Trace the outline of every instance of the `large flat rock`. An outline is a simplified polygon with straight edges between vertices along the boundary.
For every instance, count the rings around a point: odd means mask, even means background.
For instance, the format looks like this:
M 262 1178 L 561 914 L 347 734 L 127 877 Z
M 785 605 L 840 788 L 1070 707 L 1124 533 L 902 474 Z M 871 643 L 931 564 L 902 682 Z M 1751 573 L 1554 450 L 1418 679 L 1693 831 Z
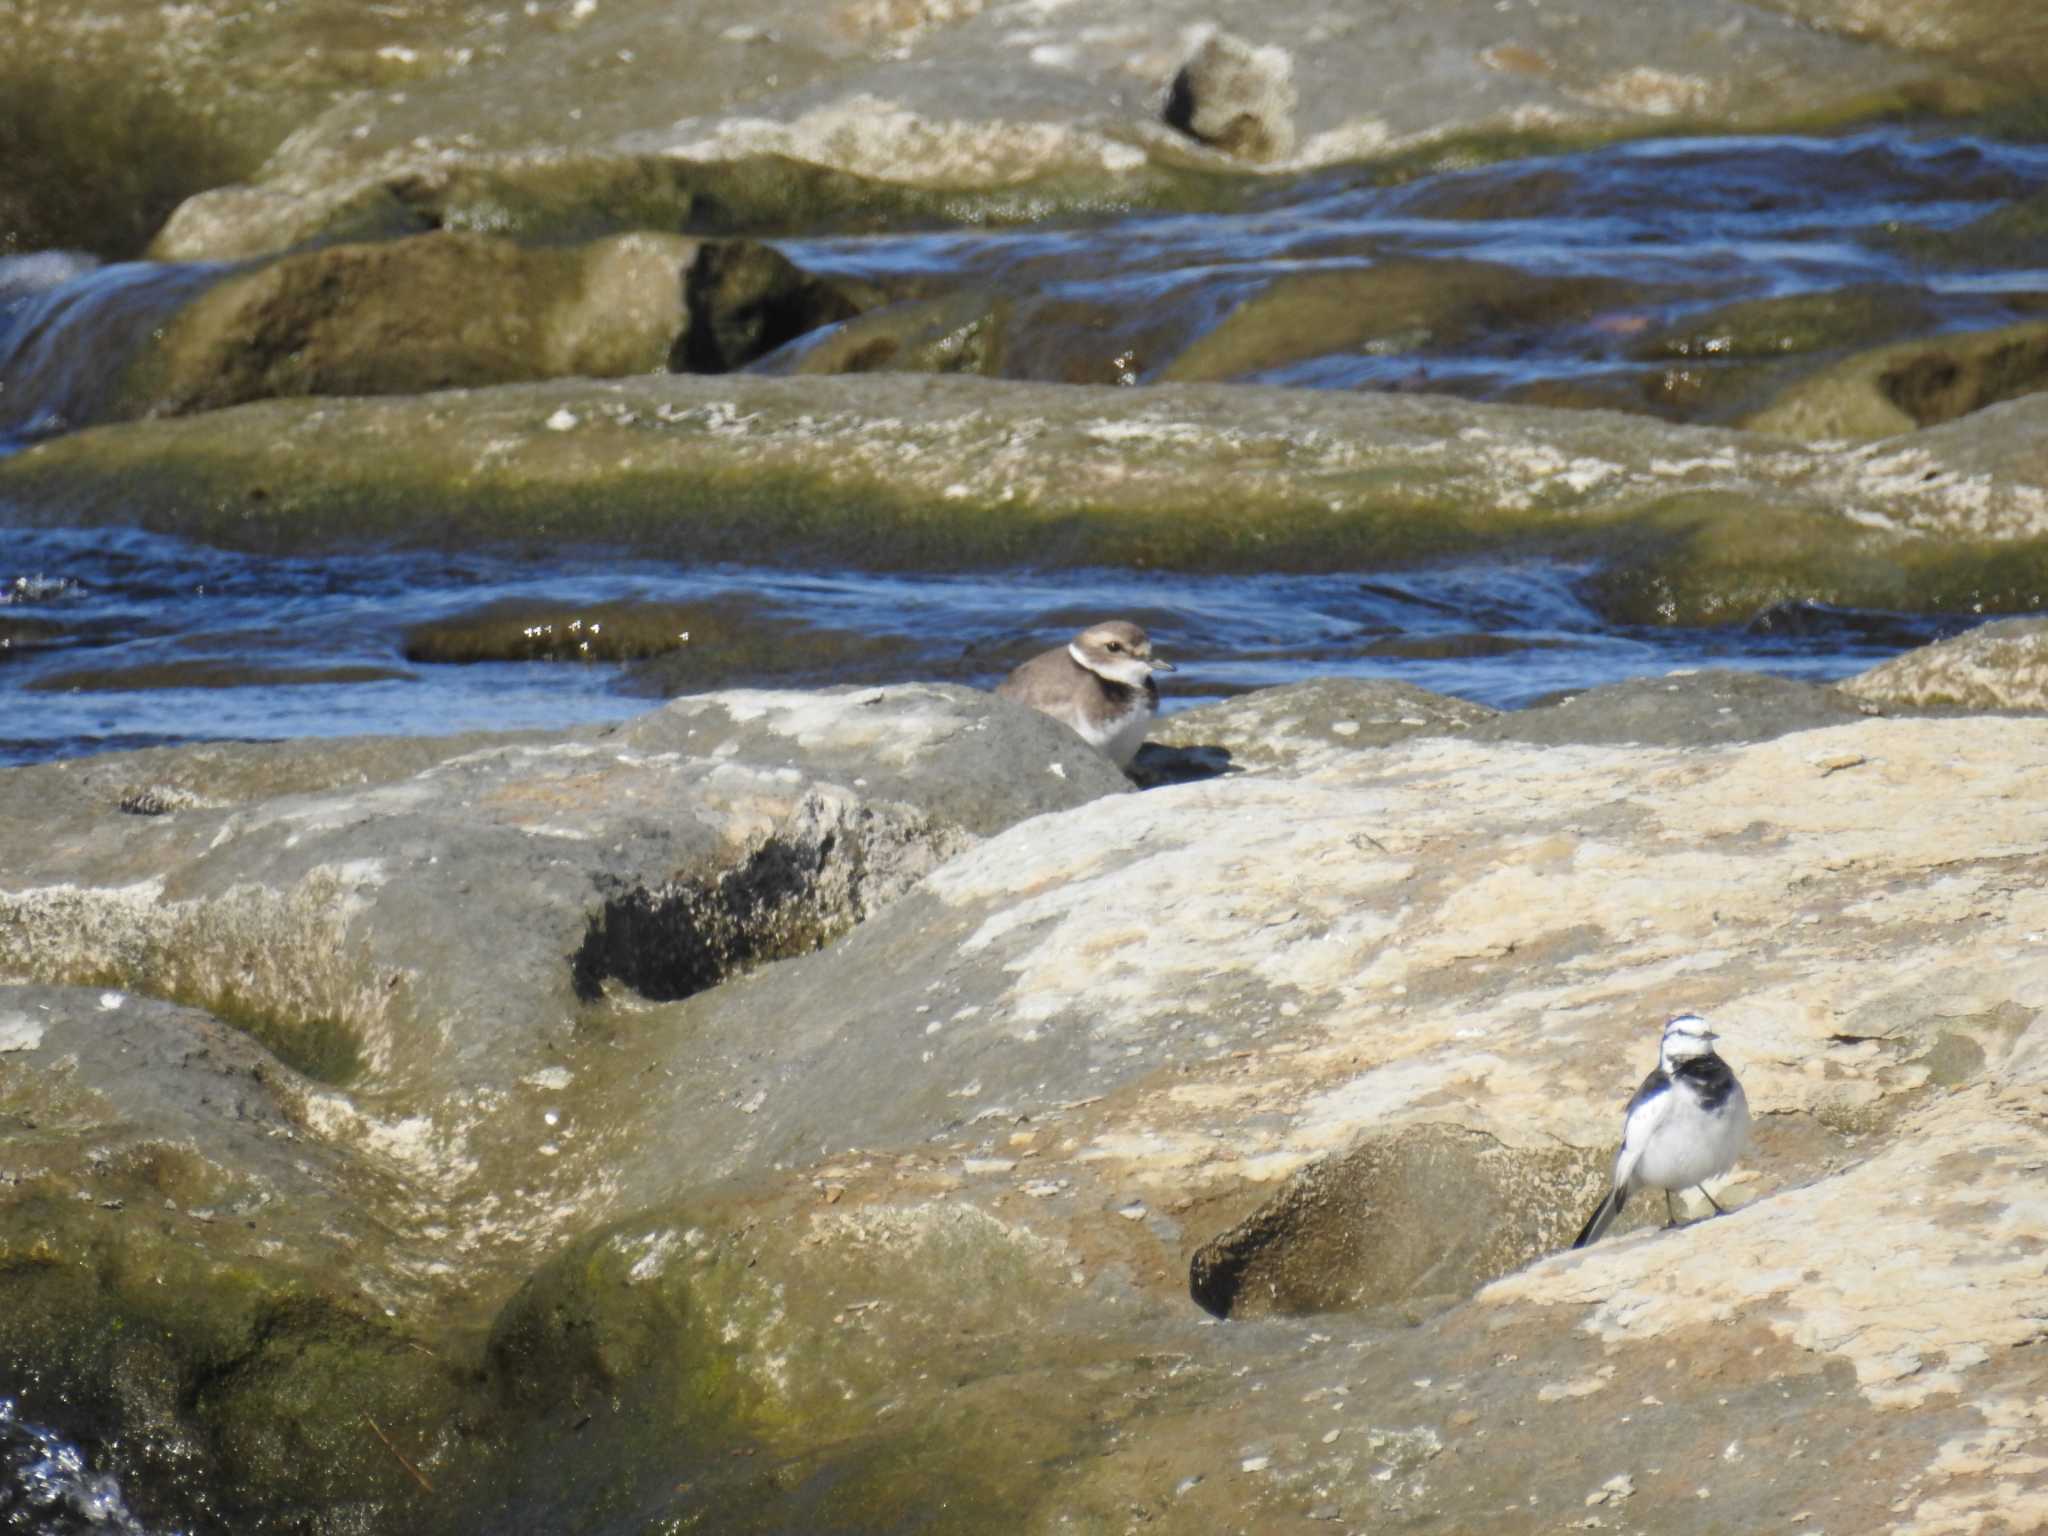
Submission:
M 1190 570 L 1369 570 L 1501 547 L 1599 560 L 1586 589 L 1608 616 L 1630 623 L 1730 623 L 1793 598 L 1895 610 L 2032 610 L 2048 586 L 2048 464 L 2039 447 L 2048 396 L 2015 400 L 1906 437 L 1835 449 L 1601 412 L 1477 404 L 1444 398 L 1220 385 L 1168 385 L 1132 390 L 893 375 L 797 379 L 735 375 L 554 382 L 383 399 L 286 400 L 73 433 L 0 460 L 0 494 L 20 518 L 66 524 L 132 523 L 245 548 L 310 551 L 377 538 L 419 545 L 607 543 L 671 558 L 848 562 L 867 569 L 1117 565 Z
M 1258 698 L 1220 708 L 1203 735 L 1272 726 L 1285 751 L 1207 781 L 1049 804 L 1006 826 L 930 801 L 960 832 L 943 860 L 826 946 L 673 1001 L 624 985 L 535 992 L 537 958 L 588 921 L 591 851 L 654 837 L 653 764 L 688 779 L 696 730 L 720 764 L 687 792 L 733 817 L 835 781 L 873 805 L 918 803 L 902 776 L 980 718 L 1023 784 L 1076 785 L 952 692 L 686 700 L 610 734 L 480 744 L 426 772 L 344 745 L 325 777 L 298 750 L 267 749 L 283 792 L 223 770 L 237 805 L 103 820 L 81 803 L 124 781 L 118 761 L 0 775 L 11 801 L 45 807 L 42 845 L 9 857 L 13 978 L 60 981 L 54 949 L 20 948 L 22 892 L 76 888 L 78 951 L 123 932 L 103 882 L 148 863 L 169 892 L 262 887 L 288 859 L 266 829 L 290 823 L 308 860 L 344 811 L 360 858 L 435 851 L 419 798 L 444 781 L 443 826 L 471 825 L 462 874 L 499 949 L 422 1015 L 405 1048 L 420 1070 L 325 1083 L 296 1076 L 189 1008 L 38 985 L 0 991 L 0 1289 L 19 1304 L 0 1344 L 112 1415 L 157 1414 L 189 1459 L 126 1465 L 236 1487 L 252 1530 L 285 1529 L 308 1506 L 423 1530 L 615 1528 L 870 1529 L 873 1510 L 914 1511 L 935 1530 L 1114 1528 L 1140 1509 L 1169 1529 L 1283 1531 L 1313 1520 L 1539 1532 L 1590 1518 L 1701 1534 L 1823 1509 L 1846 1529 L 1951 1529 L 2038 1503 L 2043 1282 L 2048 886 L 2042 874 L 2048 723 L 2024 718 L 1868 719 L 1747 741 L 1659 729 L 1670 745 L 1508 741 L 1417 698 Z M 1733 1214 L 1667 1234 L 1652 1199 L 1588 1253 L 1560 1252 L 1600 1192 L 1625 1101 L 1678 1008 L 1710 1016 L 1758 1114 L 1753 1152 L 1715 1192 Z M 451 874 L 423 855 L 365 882 L 293 888 L 337 956 L 401 951 Z M 54 1287 L 70 1263 L 119 1277 L 172 1250 L 133 1216 L 150 1177 L 177 1206 L 259 1223 L 210 1240 L 188 1215 L 177 1236 L 214 1266 L 203 1288 Z M 150 1393 L 131 1359 L 84 1347 L 114 1314 L 149 1323 Z M 226 1309 L 195 1297 L 278 1296 L 297 1266 L 319 1306 Z M 172 754 L 149 757 L 160 798 L 197 793 Z M 424 1499 L 357 1410 L 438 1490 Z M 331 1229 L 302 1253 L 285 1240 L 300 1218 Z M 360 1206 L 322 1217 L 338 1179 Z M 319 975 L 302 946 L 279 973 Z

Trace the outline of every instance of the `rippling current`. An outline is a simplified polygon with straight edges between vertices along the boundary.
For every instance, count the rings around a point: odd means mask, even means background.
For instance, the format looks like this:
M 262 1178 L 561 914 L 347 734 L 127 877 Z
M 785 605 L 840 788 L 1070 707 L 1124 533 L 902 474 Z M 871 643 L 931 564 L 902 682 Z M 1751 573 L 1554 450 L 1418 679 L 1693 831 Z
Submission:
M 988 686 L 1005 671 L 1020 633 L 1053 645 L 1094 614 L 1130 614 L 1145 623 L 1180 669 L 1171 681 L 1176 706 L 1325 673 L 1392 677 L 1504 707 L 1562 690 L 1685 666 L 1745 666 L 1816 679 L 1834 678 L 1945 631 L 1943 620 L 1805 608 L 1778 611 L 1745 630 L 1628 629 L 1607 624 L 1573 595 L 1584 568 L 1545 562 L 1471 564 L 1375 575 L 1190 577 L 1106 570 L 912 576 L 719 566 L 688 569 L 579 553 L 541 563 L 488 556 L 355 555 L 269 559 L 220 552 L 136 531 L 25 532 L 0 575 L 0 635 L 12 616 L 59 620 L 62 639 L 22 649 L 0 672 L 0 763 L 211 738 L 428 732 L 554 726 L 622 717 L 650 704 L 619 689 L 622 669 L 612 664 L 554 661 L 410 664 L 398 643 L 407 626 L 507 599 L 543 599 L 565 610 L 618 598 L 662 603 L 745 593 L 769 615 L 909 641 L 883 671 L 849 663 L 846 682 L 935 678 Z
M 1144 621 L 1176 662 L 1175 705 L 1329 672 L 1395 677 L 1499 706 L 1669 668 L 1730 665 L 1829 679 L 1973 621 L 1794 608 L 1719 631 L 1617 628 L 1578 598 L 1585 567 L 1515 558 L 1383 572 L 1192 577 L 1110 570 L 927 575 L 665 564 L 593 549 L 564 549 L 543 560 L 476 553 L 360 552 L 288 559 L 229 553 L 134 531 L 14 527 L 0 502 L 0 764 L 205 738 L 568 726 L 648 708 L 626 668 L 576 661 L 433 663 L 406 660 L 407 629 L 505 600 L 677 602 L 740 594 L 767 625 L 824 627 L 892 641 L 805 681 L 994 680 L 1032 643 L 1049 646 L 1090 618 L 1121 613 Z M 1717 370 L 1754 366 L 1685 329 L 1720 306 L 1803 295 L 1876 294 L 1861 346 L 1896 335 L 2007 324 L 2048 310 L 2040 241 L 2000 239 L 1996 219 L 2048 191 L 2048 149 L 1890 127 L 1839 139 L 1718 138 L 1648 142 L 1381 184 L 1368 170 L 1332 171 L 1273 186 L 1239 212 L 782 242 L 802 264 L 909 292 L 986 284 L 1020 296 L 1026 336 L 1121 322 L 1201 328 L 1290 273 L 1401 261 L 1507 267 L 1533 283 L 1582 280 L 1626 302 L 1529 308 L 1462 334 L 1368 338 L 1241 376 L 1343 389 L 1430 388 L 1477 397 L 1616 403 L 1683 419 L 1715 419 Z M 100 269 L 50 254 L 0 261 L 0 364 L 33 341 L 46 361 L 92 304 L 144 305 L 150 288 L 200 281 L 187 270 Z M 1061 359 L 1025 349 L 1010 371 L 1059 378 Z
M 94 1469 L 87 1452 L 55 1431 L 22 1417 L 15 1400 L 0 1396 L 0 1532 L 32 1533 L 36 1536 L 80 1536 L 97 1531 L 112 1536 L 173 1536 L 166 1532 L 150 1532 L 130 1511 L 114 1476 Z

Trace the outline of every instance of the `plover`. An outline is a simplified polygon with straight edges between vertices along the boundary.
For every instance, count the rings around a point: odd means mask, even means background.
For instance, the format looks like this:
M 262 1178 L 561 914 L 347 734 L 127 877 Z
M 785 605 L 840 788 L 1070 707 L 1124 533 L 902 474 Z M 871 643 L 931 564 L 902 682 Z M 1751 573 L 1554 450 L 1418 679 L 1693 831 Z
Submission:
M 1718 1214 L 1723 1211 L 1702 1183 L 1730 1169 L 1745 1147 L 1751 1120 L 1744 1090 L 1731 1069 L 1714 1051 L 1715 1032 L 1699 1016 L 1688 1013 L 1673 1017 L 1664 1027 L 1658 1067 L 1647 1076 L 1626 1107 L 1622 1142 L 1615 1160 L 1611 1188 L 1572 1245 L 1579 1249 L 1597 1240 L 1621 1212 L 1632 1190 L 1651 1187 L 1665 1191 L 1669 1224 L 1678 1222 L 1671 1200 L 1675 1192 L 1697 1186 Z
M 1153 674 L 1175 670 L 1169 663 L 1153 658 L 1149 636 L 1139 625 L 1121 620 L 1102 622 L 1080 632 L 1066 646 L 1041 653 L 1015 668 L 996 689 L 997 694 L 1035 708 L 1067 725 L 1122 768 L 1129 765 L 1158 709 L 1158 688 Z

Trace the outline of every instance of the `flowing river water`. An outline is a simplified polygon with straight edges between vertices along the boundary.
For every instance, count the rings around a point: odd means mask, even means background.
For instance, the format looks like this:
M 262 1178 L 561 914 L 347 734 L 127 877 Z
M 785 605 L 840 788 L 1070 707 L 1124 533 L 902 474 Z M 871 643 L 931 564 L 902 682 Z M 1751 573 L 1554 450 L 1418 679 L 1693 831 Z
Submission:
M 1386 571 L 1181 576 L 1113 570 L 878 574 L 806 567 L 801 555 L 760 568 L 664 563 L 601 549 L 348 551 L 279 557 L 230 552 L 133 530 L 43 528 L 0 501 L 0 763 L 207 738 L 560 726 L 632 713 L 671 684 L 573 646 L 541 658 L 445 663 L 407 637 L 477 612 L 546 611 L 565 633 L 594 605 L 735 604 L 768 642 L 804 643 L 812 663 L 787 679 L 802 685 L 931 677 L 988 685 L 1019 657 L 1099 615 L 1137 616 L 1179 664 L 1174 705 L 1331 672 L 1390 676 L 1500 706 L 1673 667 L 1742 666 L 1825 680 L 1975 620 L 1789 607 L 1722 630 L 1643 629 L 1612 624 L 1580 598 L 1588 566 L 1520 557 Z M 2048 149 L 1891 127 L 1842 138 L 1666 139 L 1384 183 L 1360 169 L 1277 184 L 1232 213 L 1099 217 L 1067 227 L 978 228 L 780 242 L 806 268 L 907 293 L 993 290 L 1015 306 L 1008 374 L 1057 380 L 1109 354 L 1139 386 L 1173 372 L 1146 359 L 1216 339 L 1226 319 L 1304 273 L 1414 268 L 1419 285 L 1494 284 L 1459 320 L 1261 360 L 1255 344 L 1232 377 L 1341 390 L 1426 389 L 1477 398 L 1624 408 L 1682 420 L 1727 421 L 1814 358 L 1906 336 L 2015 323 L 2048 307 L 2039 240 L 1997 238 L 1998 225 L 2048 188 Z M 204 268 L 106 267 L 46 253 L 0 264 L 0 378 L 14 445 L 64 428 L 67 403 L 93 397 L 113 363 L 104 353 L 210 279 Z M 804 337 L 759 366 L 788 371 L 826 338 Z

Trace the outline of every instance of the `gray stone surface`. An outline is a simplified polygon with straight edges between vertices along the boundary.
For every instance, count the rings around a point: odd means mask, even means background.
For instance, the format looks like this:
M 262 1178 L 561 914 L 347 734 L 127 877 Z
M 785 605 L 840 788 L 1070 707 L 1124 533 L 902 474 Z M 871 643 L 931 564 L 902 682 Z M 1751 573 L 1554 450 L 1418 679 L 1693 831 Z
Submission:
M 366 1090 L 462 1095 L 519 1075 L 564 1034 L 579 999 L 617 981 L 672 997 L 766 958 L 808 947 L 876 908 L 965 842 L 1018 819 L 1128 786 L 1121 774 L 1051 722 L 967 689 L 914 686 L 824 694 L 731 693 L 687 699 L 626 724 L 566 737 L 336 749 L 373 766 L 260 790 L 281 749 L 213 747 L 177 754 L 34 767 L 0 778 L 7 880 L 0 894 L 0 967 L 18 974 L 152 991 L 226 1013 L 307 1070 Z
M 288 1530 L 307 1506 L 423 1531 L 584 1527 L 860 1530 L 877 1507 L 948 1530 L 1114 1528 L 1142 1508 L 1167 1529 L 1289 1531 L 1306 1520 L 1536 1531 L 1611 1513 L 1687 1536 L 1824 1506 L 1848 1528 L 1934 1531 L 2040 1509 L 2038 1395 L 2048 972 L 2039 818 L 2048 724 L 2021 718 L 1875 719 L 1789 732 L 1781 698 L 1761 718 L 1771 740 L 1723 739 L 1718 682 L 1657 701 L 1665 746 L 1482 740 L 1492 722 L 1402 690 L 1354 684 L 1246 697 L 1210 717 L 1299 744 L 1242 773 L 1127 795 L 975 695 L 933 688 L 687 699 L 615 730 L 474 743 L 426 768 L 394 747 L 210 748 L 0 774 L 10 829 L 0 1034 L 0 1352 L 130 1425 L 135 1471 L 235 1491 L 250 1530 Z M 891 804 L 947 820 L 952 854 L 827 946 L 671 1002 L 616 983 L 574 997 L 569 956 L 605 872 L 669 863 L 707 837 L 769 887 L 753 838 L 800 824 L 889 855 L 918 850 L 858 820 Z M 418 1017 L 398 1057 L 343 1083 L 298 1076 L 220 1022 L 129 990 L 51 987 L 94 945 L 119 946 L 178 900 L 204 964 L 311 985 L 355 954 L 421 953 L 434 923 L 475 938 L 399 994 Z M 1716 1193 L 1733 1214 L 1669 1234 L 1633 1228 L 1583 1255 L 1558 1252 L 1598 1194 L 1621 1114 L 1667 1012 L 1705 1010 L 1759 1113 L 1754 1148 Z M 237 900 L 288 890 L 237 947 L 218 942 Z M 67 891 L 72 951 L 22 925 Z M 355 873 L 285 880 L 336 853 L 345 826 Z M 159 815 L 120 814 L 138 784 L 167 803 Z M 1714 1451 L 1674 1477 L 1674 1440 Z M 1675 704 L 1713 714 L 1691 733 L 1670 727 Z M 999 780 L 980 809 L 954 774 Z
M 1885 709 L 1949 709 L 1974 711 L 2048 711 L 2048 619 L 2016 618 L 1983 624 L 1962 634 L 1899 655 L 1843 682 L 1841 691 Z
M 1630 743 L 1649 746 L 1703 746 L 1731 742 L 1767 740 L 1792 733 L 1848 723 L 1879 712 L 1876 706 L 1828 686 L 1761 674 L 1709 669 L 1640 678 L 1602 686 L 1490 718 L 1470 727 L 1474 739 L 1555 744 Z
M 1216 703 L 1177 712 L 1156 722 L 1133 768 L 1141 783 L 1161 784 L 1247 771 L 1301 772 L 1345 762 L 1359 751 L 1384 747 L 1418 734 L 1456 734 L 1497 716 L 1496 710 L 1403 683 L 1369 678 L 1325 677 L 1298 684 L 1262 689 Z

